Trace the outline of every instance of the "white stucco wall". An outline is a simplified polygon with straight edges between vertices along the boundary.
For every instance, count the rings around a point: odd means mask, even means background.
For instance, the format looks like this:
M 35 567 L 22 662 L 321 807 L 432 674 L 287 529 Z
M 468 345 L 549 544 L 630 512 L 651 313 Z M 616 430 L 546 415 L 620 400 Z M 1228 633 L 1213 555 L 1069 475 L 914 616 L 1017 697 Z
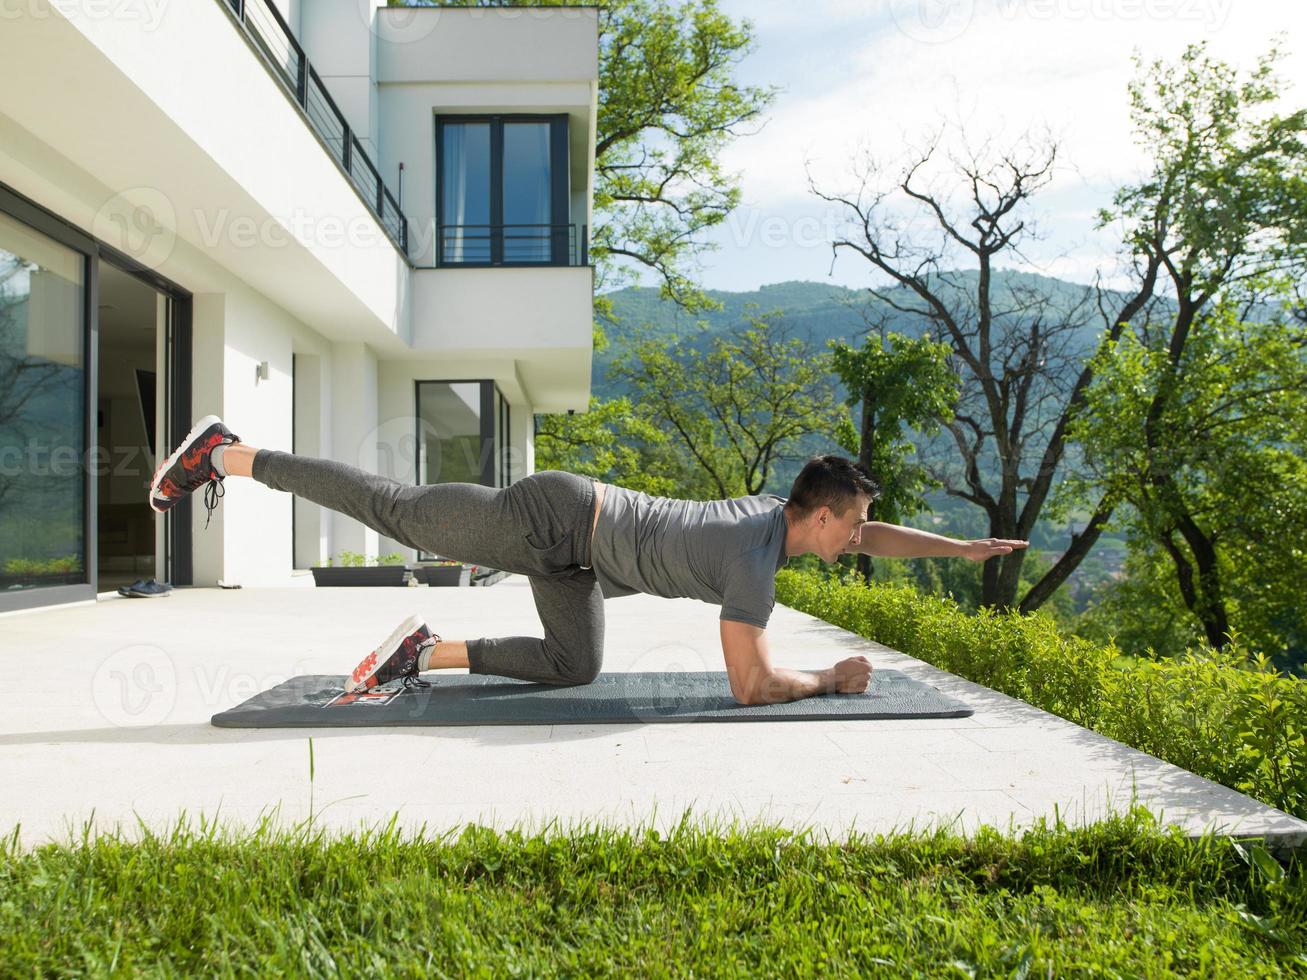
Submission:
M 591 272 L 588 268 L 413 272 L 381 235 L 371 242 L 331 240 L 312 228 L 270 239 L 257 230 L 301 207 L 321 216 L 370 221 L 356 196 L 216 2 L 169 4 L 149 33 L 106 19 L 67 17 L 41 0 L 31 0 L 43 17 L 8 19 L 0 36 L 0 62 L 28 81 L 0 92 L 0 181 L 77 227 L 134 257 L 193 295 L 193 418 L 216 413 L 250 446 L 301 451 L 372 469 L 403 456 L 397 433 L 412 432 L 414 379 L 495 378 L 510 405 L 512 479 L 533 471 L 532 412 L 584 409 L 589 387 Z M 558 20 L 568 40 L 533 42 L 533 61 L 500 65 L 501 80 L 454 81 L 405 79 L 432 51 L 444 58 L 451 45 L 462 52 L 442 72 L 476 60 L 467 46 L 491 25 L 510 54 L 531 38 L 532 22 L 498 13 L 464 17 L 463 26 L 432 41 L 391 38 L 390 81 L 394 98 L 379 97 L 371 127 L 384 133 L 380 155 L 389 172 L 408 153 L 428 169 L 409 171 L 405 209 L 425 182 L 426 206 L 434 213 L 434 108 L 451 105 L 577 112 L 581 140 L 592 139 L 595 85 L 577 66 L 593 45 L 594 20 Z M 194 584 L 275 585 L 304 580 L 291 572 L 347 549 L 375 555 L 403 549 L 355 522 L 249 480 L 231 479 L 206 531 L 203 503 L 194 500 Z M 426 317 L 415 338 L 410 318 L 418 287 L 437 316 Z M 278 0 L 293 25 L 302 24 L 308 1 Z M 157 223 L 154 236 L 142 243 L 131 220 L 144 213 Z M 239 218 L 254 223 L 253 238 L 230 231 Z M 300 387 L 292 389 L 292 359 L 299 354 Z M 269 364 L 268 380 L 256 380 L 256 364 Z M 413 469 L 391 475 L 411 481 Z

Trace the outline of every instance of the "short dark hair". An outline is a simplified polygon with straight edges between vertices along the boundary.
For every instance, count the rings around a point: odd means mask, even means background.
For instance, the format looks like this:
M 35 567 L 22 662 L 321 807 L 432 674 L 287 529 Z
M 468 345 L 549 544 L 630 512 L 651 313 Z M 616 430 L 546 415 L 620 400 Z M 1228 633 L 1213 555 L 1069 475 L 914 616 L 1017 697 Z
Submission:
M 822 506 L 828 506 L 838 514 L 844 514 L 860 495 L 866 495 L 873 501 L 881 496 L 881 488 L 872 473 L 862 463 L 837 455 L 823 455 L 810 458 L 794 481 L 785 508 L 795 520 L 802 520 Z

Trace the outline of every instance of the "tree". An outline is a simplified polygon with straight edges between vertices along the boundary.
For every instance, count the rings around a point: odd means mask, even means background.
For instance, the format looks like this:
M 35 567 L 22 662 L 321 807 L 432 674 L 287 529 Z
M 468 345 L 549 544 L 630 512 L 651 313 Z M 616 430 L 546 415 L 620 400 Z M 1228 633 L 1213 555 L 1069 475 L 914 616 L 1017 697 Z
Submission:
M 749 317 L 749 327 L 734 335 L 714 338 L 704 352 L 681 340 L 671 344 L 645 337 L 615 361 L 612 372 L 638 392 L 638 412 L 668 434 L 707 484 L 708 494 L 722 499 L 763 492 L 777 461 L 796 458 L 795 441 L 814 432 L 833 434 L 844 414 L 831 385 L 829 357 L 803 339 L 791 337 L 775 313 Z
M 1268 403 L 1238 404 L 1270 380 L 1268 372 L 1244 357 L 1248 343 L 1275 345 L 1281 330 L 1257 331 L 1246 321 L 1253 313 L 1262 318 L 1267 295 L 1284 292 L 1307 273 L 1307 109 L 1283 115 L 1268 111 L 1280 96 L 1281 84 L 1272 72 L 1280 53 L 1274 45 L 1242 83 L 1230 66 L 1205 54 L 1205 44 L 1189 45 L 1175 66 L 1156 60 L 1145 72 L 1136 54 L 1139 75 L 1130 87 L 1136 139 L 1152 152 L 1152 171 L 1139 183 L 1122 187 L 1099 218 L 1100 227 L 1120 219 L 1139 275 L 1139 295 L 1153 295 L 1163 277 L 1171 302 L 1143 307 L 1130 337 L 1117 330 L 1105 340 L 1078 393 L 1079 432 L 1103 433 L 1094 413 L 1134 413 L 1135 428 L 1111 433 L 1134 437 L 1133 450 L 1101 462 L 1094 487 L 1101 495 L 1090 524 L 1095 537 L 1120 500 L 1129 500 L 1140 514 L 1136 526 L 1164 549 L 1173 562 L 1181 595 L 1213 647 L 1227 643 L 1230 623 L 1217 543 L 1223 532 L 1207 525 L 1221 496 L 1230 504 L 1248 501 L 1254 473 L 1266 479 L 1256 493 L 1276 496 L 1270 446 L 1288 437 Z M 1111 363 L 1112 375 L 1091 398 L 1088 379 Z M 1278 314 L 1295 323 L 1302 318 L 1291 306 Z M 1301 356 L 1281 348 L 1291 371 Z M 1119 393 L 1123 377 L 1133 386 L 1127 399 Z M 1230 476 L 1244 479 L 1242 488 L 1230 484 Z M 1275 383 L 1293 385 L 1293 379 L 1280 376 Z
M 943 178 L 958 182 L 967 200 L 955 208 L 950 192 L 934 189 L 925 175 L 944 138 L 941 131 L 900 167 L 884 166 L 869 155 L 853 166 L 858 185 L 854 194 L 822 193 L 809 177 L 810 190 L 820 198 L 843 206 L 850 218 L 849 232 L 831 242 L 833 254 L 843 249 L 859 255 L 890 280 L 894 288 L 872 291 L 881 302 L 925 322 L 927 336 L 937 335 L 951 347 L 950 367 L 961 381 L 958 402 L 938 418 L 956 444 L 942 459 L 927 462 L 930 474 L 947 492 L 983 509 L 992 537 L 1028 539 L 1045 501 L 1062 452 L 1059 412 L 1069 400 L 1067 379 L 1084 356 L 1082 336 L 1089 319 L 1091 292 L 1087 289 L 1068 299 L 1051 296 L 1042 284 L 1014 283 L 1004 295 L 994 289 L 995 264 L 1008 252 L 1017 257 L 1027 232 L 1023 210 L 1051 178 L 1058 148 L 1052 140 L 1028 141 L 994 159 L 986 144 L 979 152 L 964 145 L 963 155 L 949 154 L 950 165 Z M 1025 549 L 983 563 L 982 604 L 1004 609 L 1016 604 Z M 886 214 L 881 205 L 890 197 L 892 206 L 906 208 L 910 214 Z M 976 268 L 959 269 L 958 254 Z
M 873 504 L 876 520 L 901 524 L 902 518 L 923 510 L 922 495 L 934 483 L 922 467 L 905 460 L 915 449 L 912 443 L 901 438 L 903 426 L 920 428 L 932 435 L 938 430 L 939 418 L 948 419 L 958 394 L 956 378 L 946 363 L 951 348 L 925 339 L 914 339 L 886 330 L 882 320 L 879 337 L 869 332 L 861 349 L 833 340 L 831 346 L 833 368 L 848 392 L 847 405 L 856 408 L 860 423 L 847 441 L 860 462 L 875 474 L 883 492 Z M 871 556 L 858 555 L 856 565 L 864 580 L 872 580 Z
M 581 414 L 545 414 L 536 416 L 535 448 L 537 469 L 559 469 L 600 479 L 654 495 L 669 496 L 679 492 L 679 480 L 663 467 L 649 465 L 650 461 L 667 448 L 669 438 L 646 418 L 637 413 L 630 400 L 624 397 L 605 402 L 592 395 L 589 412 Z
M 1307 635 L 1307 616 L 1301 608 L 1302 573 L 1307 561 L 1307 461 L 1307 327 L 1288 310 L 1266 322 L 1248 322 L 1232 303 L 1223 299 L 1197 319 L 1174 365 L 1167 347 L 1130 333 L 1100 355 L 1084 412 L 1073 425 L 1072 436 L 1086 446 L 1090 476 L 1067 484 L 1067 494 L 1084 493 L 1076 481 L 1128 504 L 1120 523 L 1128 532 L 1138 568 L 1156 569 L 1155 552 L 1172 567 L 1169 593 L 1210 645 L 1222 648 L 1235 628 L 1253 646 L 1284 661 L 1300 660 Z M 1164 645 L 1154 635 L 1149 645 Z

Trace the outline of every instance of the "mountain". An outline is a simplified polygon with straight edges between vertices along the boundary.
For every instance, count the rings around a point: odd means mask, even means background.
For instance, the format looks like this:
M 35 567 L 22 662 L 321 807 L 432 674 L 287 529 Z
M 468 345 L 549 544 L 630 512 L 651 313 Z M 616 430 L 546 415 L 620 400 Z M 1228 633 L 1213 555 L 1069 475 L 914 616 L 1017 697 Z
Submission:
M 594 358 L 593 393 L 606 399 L 623 393 L 623 387 L 608 379 L 608 368 L 637 331 L 656 338 L 678 339 L 704 350 L 714 338 L 745 326 L 747 317 L 776 312 L 795 336 L 805 337 L 822 350 L 831 339 L 855 344 L 883 321 L 888 329 L 912 337 L 920 337 L 927 324 L 923 318 L 894 309 L 921 306 L 921 300 L 903 286 L 879 293 L 805 280 L 768 284 L 749 292 L 706 291 L 707 295 L 723 304 L 723 309 L 692 316 L 673 303 L 660 299 L 656 287 L 629 287 L 603 294 L 613 302 L 614 322 L 603 324 L 612 345 Z M 1007 318 L 1021 315 L 998 313 L 1028 303 L 1031 297 L 1043 298 L 1055 309 L 1069 313 L 1084 298 L 1086 287 L 1031 273 L 999 270 L 991 278 L 992 307 L 996 312 L 995 337 Z M 941 281 L 938 288 L 942 295 L 958 294 L 949 300 L 952 309 L 968 309 L 968 298 L 975 295 L 977 273 L 971 270 L 948 273 L 948 283 Z M 1094 315 L 1072 338 L 1069 348 L 1086 354 L 1094 348 L 1102 331 L 1101 319 Z
M 593 393 L 606 401 L 623 393 L 623 387 L 608 377 L 608 367 L 637 334 L 682 341 L 703 350 L 713 339 L 746 326 L 748 317 L 776 311 L 794 336 L 803 336 L 821 350 L 832 338 L 856 345 L 867 334 L 870 322 L 914 338 L 921 335 L 927 324 L 921 317 L 897 311 L 893 307 L 919 306 L 920 300 L 903 286 L 883 292 L 892 303 L 872 292 L 819 282 L 785 281 L 744 292 L 709 290 L 707 295 L 722 303 L 723 309 L 692 316 L 671 302 L 660 299 L 656 288 L 630 287 L 605 294 L 613 302 L 614 322 L 603 324 L 611 345 L 594 359 Z M 1033 297 L 1042 298 L 1055 310 L 1070 311 L 1085 297 L 1085 286 L 1031 273 L 998 270 L 991 279 L 992 308 L 996 311 L 1010 310 Z M 928 511 L 906 522 L 958 538 L 988 535 L 987 519 L 979 508 L 939 491 L 926 496 Z M 799 458 L 780 464 L 764 491 L 785 495 L 807 455 L 844 451 L 830 438 L 815 435 L 798 446 Z M 1104 326 L 1095 311 L 1091 291 L 1083 322 L 1067 339 L 1068 369 L 1079 370 L 1080 361 L 1096 347 Z M 1070 527 L 1040 520 L 1030 534 L 1031 546 L 1057 555 L 1069 542 Z M 940 283 L 940 292 L 957 291 L 950 299 L 951 309 L 969 310 L 968 296 L 975 297 L 976 272 L 955 272 L 947 277 L 952 286 Z M 1114 553 L 1108 564 L 1118 568 L 1124 543 L 1117 534 L 1104 535 L 1092 564 L 1097 565 L 1107 551 Z M 957 453 L 951 437 L 946 431 L 935 441 L 907 432 L 920 451 L 932 442 L 935 455 Z M 1027 450 L 1027 473 L 1045 446 L 1041 440 Z M 1060 411 L 1066 394 L 1046 399 L 1045 412 Z M 1007 319 L 1020 317 L 1020 312 L 996 313 L 995 337 Z M 1056 379 L 1063 392 L 1069 391 L 1074 377 Z M 1067 462 L 1077 464 L 1080 455 L 1070 446 Z M 1082 527 L 1087 513 L 1072 516 L 1072 523 Z M 981 463 L 986 472 L 992 472 L 993 457 Z M 1125 297 L 1111 294 L 1119 304 Z

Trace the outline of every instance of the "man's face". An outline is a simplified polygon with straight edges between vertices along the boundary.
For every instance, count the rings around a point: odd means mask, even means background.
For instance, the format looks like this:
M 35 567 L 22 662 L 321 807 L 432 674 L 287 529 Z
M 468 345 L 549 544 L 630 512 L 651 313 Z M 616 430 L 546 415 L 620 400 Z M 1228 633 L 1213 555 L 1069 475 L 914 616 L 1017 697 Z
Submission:
M 843 552 L 855 549 L 860 541 L 861 526 L 866 520 L 870 498 L 862 495 L 841 516 L 828 508 L 821 508 L 817 514 L 817 554 L 828 563 L 836 562 Z

